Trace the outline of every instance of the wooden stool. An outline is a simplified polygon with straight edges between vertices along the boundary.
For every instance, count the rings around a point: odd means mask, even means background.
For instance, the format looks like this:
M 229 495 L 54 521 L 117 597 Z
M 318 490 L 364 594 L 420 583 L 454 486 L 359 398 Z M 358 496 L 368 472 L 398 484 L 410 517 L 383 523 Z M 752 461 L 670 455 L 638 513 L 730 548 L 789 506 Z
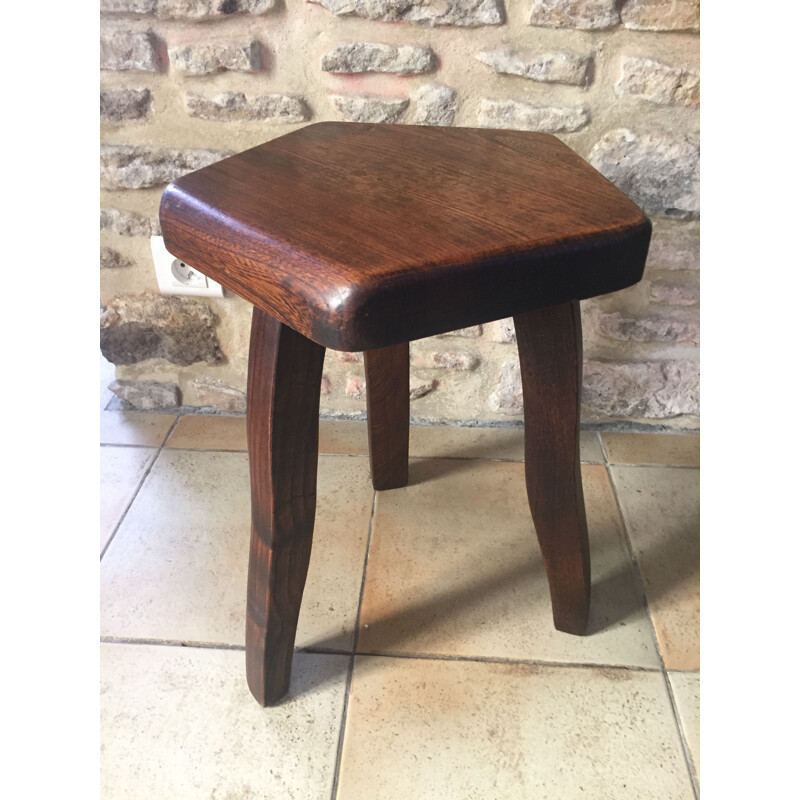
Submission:
M 579 300 L 628 287 L 642 278 L 652 225 L 639 207 L 554 136 L 516 131 L 324 122 L 311 125 L 182 177 L 165 189 L 159 214 L 167 249 L 254 305 L 249 361 L 247 424 L 252 496 L 252 522 L 247 603 L 246 657 L 249 688 L 262 706 L 276 703 L 288 689 L 298 615 L 310 556 L 315 512 L 320 383 L 325 349 L 365 351 L 370 459 L 373 484 L 379 490 L 404 486 L 408 481 L 409 341 L 513 315 L 516 330 L 524 396 L 526 481 L 530 507 L 549 580 L 555 628 L 577 635 L 586 632 L 590 587 L 589 553 L 579 458 L 579 422 L 582 358 Z

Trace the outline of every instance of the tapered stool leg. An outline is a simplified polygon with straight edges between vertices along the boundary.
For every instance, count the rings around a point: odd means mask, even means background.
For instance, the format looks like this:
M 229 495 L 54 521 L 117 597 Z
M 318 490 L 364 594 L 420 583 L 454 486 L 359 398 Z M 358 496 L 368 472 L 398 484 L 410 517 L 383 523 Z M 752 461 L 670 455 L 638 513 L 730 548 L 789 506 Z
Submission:
M 582 375 L 582 340 L 579 302 L 575 301 L 514 316 L 521 370 L 525 425 L 525 465 L 528 499 L 549 582 L 555 628 L 574 634 L 585 634 L 588 618 L 590 590 L 590 568 L 588 536 L 580 469 L 579 434 L 580 398 Z
M 376 490 L 385 490 L 406 486 L 408 482 L 409 425 L 410 402 L 409 395 L 409 343 L 402 344 L 365 352 L 370 463 L 373 485 Z
M 310 556 L 315 513 L 318 447 L 318 417 L 324 348 L 307 339 L 255 307 L 252 320 L 247 397 L 247 429 L 251 484 L 252 522 L 247 597 L 246 644 L 247 681 L 253 695 L 263 707 L 277 702 L 288 690 L 298 617 Z

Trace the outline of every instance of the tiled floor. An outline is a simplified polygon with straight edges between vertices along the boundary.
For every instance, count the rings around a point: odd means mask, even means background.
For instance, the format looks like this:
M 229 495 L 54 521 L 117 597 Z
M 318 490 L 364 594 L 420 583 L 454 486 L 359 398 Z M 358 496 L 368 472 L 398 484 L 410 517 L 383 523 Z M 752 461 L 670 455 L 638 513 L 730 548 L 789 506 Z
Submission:
M 696 435 L 583 434 L 584 484 L 592 550 L 593 592 L 589 636 L 575 637 L 553 630 L 547 585 L 525 495 L 521 429 L 412 428 L 410 486 L 376 495 L 370 486 L 365 423 L 322 422 L 318 504 L 313 553 L 300 621 L 290 695 L 276 708 L 260 709 L 246 689 L 243 646 L 250 493 L 243 419 L 102 411 L 101 644 L 102 798 L 116 798 L 303 798 L 452 798 L 667 799 L 696 797 L 699 768 L 699 447 Z

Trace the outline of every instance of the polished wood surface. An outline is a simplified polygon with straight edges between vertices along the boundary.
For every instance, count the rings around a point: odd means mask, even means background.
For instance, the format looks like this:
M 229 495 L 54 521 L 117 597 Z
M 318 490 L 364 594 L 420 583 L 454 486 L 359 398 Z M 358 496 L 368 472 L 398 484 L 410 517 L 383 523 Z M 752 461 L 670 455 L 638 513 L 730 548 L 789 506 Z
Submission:
M 408 341 L 509 316 L 515 320 L 523 386 L 526 480 L 530 508 L 548 576 L 556 629 L 579 635 L 587 629 L 591 566 L 578 453 L 582 351 L 579 300 L 627 287 L 641 279 L 650 238 L 651 223 L 635 204 L 553 135 L 513 131 L 324 122 L 311 125 L 183 177 L 167 186 L 159 215 L 168 251 L 254 304 L 249 367 L 247 416 L 252 496 L 252 529 L 248 586 L 246 653 L 248 685 L 261 705 L 274 704 L 288 689 L 297 622 L 310 555 L 315 512 L 319 398 L 324 348 L 365 351 L 371 469 L 375 489 L 394 489 L 408 483 Z
M 579 302 L 571 302 L 514 316 L 521 371 L 525 425 L 525 468 L 528 499 L 549 582 L 555 628 L 573 634 L 585 634 L 588 619 L 590 591 L 590 563 L 588 535 L 581 477 L 579 432 L 582 373 L 582 340 Z
M 288 690 L 298 616 L 310 558 L 316 501 L 319 401 L 324 349 L 255 308 L 252 319 L 247 402 L 247 430 L 251 485 L 252 525 L 247 594 L 246 643 L 246 668 L 249 688 L 261 705 L 272 705 Z
M 370 464 L 373 485 L 376 490 L 386 490 L 406 486 L 408 481 L 409 427 L 410 401 L 409 392 L 409 344 L 405 342 L 391 347 L 365 352 L 365 367 Z
M 543 307 L 622 289 L 640 280 L 650 239 L 650 223 L 640 209 L 598 172 L 552 135 L 517 131 L 326 122 L 310 125 L 180 178 L 164 190 L 160 215 L 167 250 L 315 342 L 338 350 L 366 350 L 383 347 Z

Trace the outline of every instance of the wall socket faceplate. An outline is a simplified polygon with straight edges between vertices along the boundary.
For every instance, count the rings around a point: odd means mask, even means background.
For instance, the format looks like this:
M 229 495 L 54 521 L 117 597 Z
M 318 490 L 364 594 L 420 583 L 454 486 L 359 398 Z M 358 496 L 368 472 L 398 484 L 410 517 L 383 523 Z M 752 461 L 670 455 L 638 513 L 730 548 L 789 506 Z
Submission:
M 151 251 L 160 292 L 163 294 L 223 297 L 223 288 L 220 284 L 205 276 L 193 267 L 178 259 L 166 250 L 163 237 L 154 235 L 151 239 Z

